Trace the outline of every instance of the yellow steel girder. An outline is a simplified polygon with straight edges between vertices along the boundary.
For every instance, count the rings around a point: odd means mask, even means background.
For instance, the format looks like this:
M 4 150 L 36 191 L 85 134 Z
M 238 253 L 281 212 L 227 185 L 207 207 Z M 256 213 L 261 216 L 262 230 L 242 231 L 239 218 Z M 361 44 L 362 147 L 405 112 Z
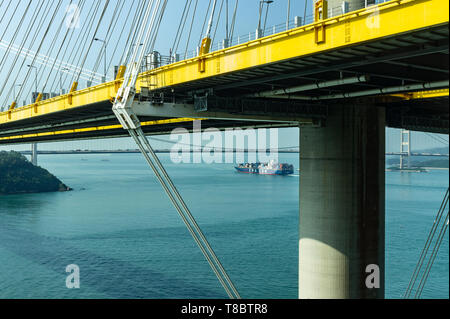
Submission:
M 123 128 L 120 124 L 115 125 L 97 126 L 92 127 L 73 129 L 59 130 L 48 132 L 36 133 L 32 133 L 12 136 L 0 137 L 0 141 L 11 140 L 17 140 L 29 138 L 37 138 L 54 135 L 53 136 L 72 134 L 89 132 L 96 131 L 104 131 Z M 158 125 L 175 123 L 190 122 L 197 120 L 205 120 L 207 119 L 179 118 L 174 119 L 170 119 L 150 121 L 141 122 L 142 127 L 143 126 Z
M 383 3 L 346 14 L 294 29 L 258 39 L 250 42 L 207 54 L 202 57 L 206 59 L 204 72 L 198 72 L 197 65 L 198 58 L 187 60 L 142 73 L 138 79 L 137 87 L 149 85 L 152 89 L 171 86 L 246 69 L 253 67 L 313 54 L 384 38 L 389 36 L 423 28 L 449 23 L 449 0 L 397 0 Z M 324 25 L 326 41 L 316 43 L 315 29 Z
M 162 67 L 140 74 L 137 83 L 137 92 L 144 86 L 154 89 L 181 84 L 246 69 L 253 67 L 354 45 L 420 29 L 441 25 L 448 24 L 449 20 L 449 0 L 393 0 L 384 3 L 323 20 L 312 24 L 293 29 L 221 50 L 205 54 L 201 56 Z M 0 113 L 0 124 L 21 120 L 31 117 L 40 116 L 98 102 L 110 100 L 114 98 L 121 83 L 120 79 L 81 90 Z M 323 28 L 325 41 L 316 42 L 316 31 L 318 27 Z M 199 62 L 205 65 L 200 71 Z
M 399 94 L 393 94 L 392 96 L 400 97 L 406 100 L 423 99 L 435 98 L 444 97 L 448 97 L 449 95 L 449 89 L 447 88 L 448 89 L 430 90 L 426 91 L 414 92 Z

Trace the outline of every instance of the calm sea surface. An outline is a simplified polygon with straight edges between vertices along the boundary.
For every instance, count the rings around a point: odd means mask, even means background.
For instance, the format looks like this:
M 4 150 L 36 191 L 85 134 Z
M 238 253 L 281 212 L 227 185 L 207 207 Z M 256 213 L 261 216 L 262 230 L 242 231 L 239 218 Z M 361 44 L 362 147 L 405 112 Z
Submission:
M 140 154 L 116 154 L 112 155 L 55 155 L 39 157 L 39 164 L 57 176 L 65 183 L 73 188 L 74 192 L 7 196 L 0 197 L 0 298 L 226 298 L 225 294 L 194 242 Z M 211 244 L 244 298 L 297 298 L 298 230 L 298 198 L 299 176 L 257 176 L 235 173 L 232 164 L 172 164 L 167 154 L 159 155 Z M 435 170 L 427 173 L 410 173 L 386 172 L 386 297 L 401 299 L 450 180 L 448 170 Z M 424 298 L 449 298 L 449 242 L 447 233 L 423 293 Z M 70 264 L 76 264 L 80 267 L 81 289 L 67 289 L 65 267 Z M 280 154 L 280 161 L 290 162 L 298 168 L 298 154 Z

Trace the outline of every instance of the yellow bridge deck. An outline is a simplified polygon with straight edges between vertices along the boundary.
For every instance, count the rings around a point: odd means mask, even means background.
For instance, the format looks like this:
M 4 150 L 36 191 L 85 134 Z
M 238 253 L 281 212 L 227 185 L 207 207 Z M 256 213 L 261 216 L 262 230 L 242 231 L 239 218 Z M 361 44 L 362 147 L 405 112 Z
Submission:
M 349 13 L 224 49 L 141 73 L 137 83 L 137 92 L 144 86 L 153 91 L 178 94 L 211 88 L 225 95 L 240 95 L 257 91 L 261 84 L 276 81 L 269 85 L 282 87 L 292 79 L 300 84 L 333 78 L 339 72 L 370 75 L 374 80 L 370 87 L 383 87 L 387 81 L 414 83 L 448 80 L 448 67 L 439 56 L 437 64 L 429 58 L 441 53 L 448 58 L 449 0 L 394 0 Z M 17 142 L 32 136 L 56 136 L 69 133 L 73 136 L 88 131 L 104 131 L 105 137 L 109 130 L 119 129 L 110 109 L 112 101 L 123 82 L 119 79 L 0 113 L 0 143 Z M 396 95 L 403 100 L 443 97 L 448 97 L 448 89 L 433 93 Z M 148 125 L 188 121 L 190 119 L 147 119 Z M 377 63 L 384 63 L 389 61 L 392 68 L 389 73 L 377 68 Z M 406 69 L 414 65 L 423 73 L 416 78 Z M 44 126 L 56 117 L 59 126 Z M 359 87 L 343 87 L 343 92 L 354 91 Z M 402 75 L 395 79 L 396 68 L 401 68 Z M 103 112 L 94 112 L 100 108 Z

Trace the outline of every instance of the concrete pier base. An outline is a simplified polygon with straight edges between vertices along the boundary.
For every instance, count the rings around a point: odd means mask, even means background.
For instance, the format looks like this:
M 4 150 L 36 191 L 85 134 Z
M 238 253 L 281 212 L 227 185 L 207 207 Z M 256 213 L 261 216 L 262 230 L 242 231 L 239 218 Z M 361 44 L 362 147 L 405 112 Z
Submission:
M 300 203 L 299 240 L 299 298 L 384 298 L 385 234 L 385 110 L 372 106 L 354 105 L 331 108 L 324 127 L 300 127 Z

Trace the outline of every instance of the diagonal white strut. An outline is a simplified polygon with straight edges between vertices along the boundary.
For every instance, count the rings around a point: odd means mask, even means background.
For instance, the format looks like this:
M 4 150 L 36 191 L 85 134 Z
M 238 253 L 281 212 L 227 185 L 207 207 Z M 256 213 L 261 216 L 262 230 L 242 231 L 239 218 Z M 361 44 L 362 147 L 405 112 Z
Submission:
M 149 165 L 183 221 L 191 235 L 206 259 L 214 273 L 230 298 L 241 298 L 233 283 L 201 230 L 192 214 L 151 146 L 141 127 L 139 119 L 133 110 L 132 106 L 136 90 L 135 86 L 139 69 L 138 67 L 142 62 L 146 48 L 149 48 L 149 52 L 153 51 L 154 45 L 161 20 L 167 4 L 168 0 L 164 0 L 161 6 L 161 0 L 150 0 L 148 6 L 143 14 L 144 16 L 137 38 L 136 43 L 141 43 L 143 38 L 143 46 L 135 46 L 131 66 L 127 69 L 122 86 L 118 91 L 113 107 L 113 111 L 123 128 L 127 130 L 138 146 L 145 159 Z
M 150 166 L 172 202 L 189 231 L 195 241 L 210 265 L 213 271 L 230 298 L 241 298 L 234 285 L 210 245 L 181 196 L 163 166 L 156 154 L 154 152 L 149 142 L 141 128 L 133 130 L 129 130 L 130 134 L 133 138 Z

